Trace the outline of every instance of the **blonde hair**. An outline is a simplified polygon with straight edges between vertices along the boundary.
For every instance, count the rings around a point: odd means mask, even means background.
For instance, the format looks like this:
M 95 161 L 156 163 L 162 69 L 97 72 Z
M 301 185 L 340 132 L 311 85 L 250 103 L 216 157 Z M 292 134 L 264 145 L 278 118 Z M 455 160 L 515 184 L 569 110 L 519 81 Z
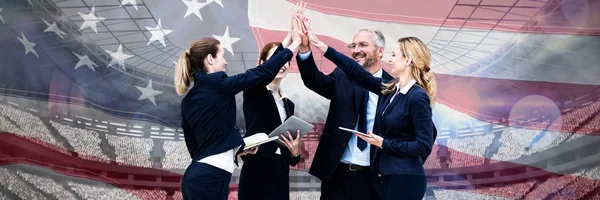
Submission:
M 430 105 L 433 107 L 435 103 L 435 99 L 437 91 L 437 87 L 434 75 L 430 70 L 431 58 L 431 54 L 426 44 L 416 37 L 405 37 L 399 39 L 398 42 L 402 51 L 403 56 L 408 56 L 412 58 L 412 60 L 409 66 L 412 70 L 412 75 L 416 82 L 418 86 L 424 89 L 428 95 L 430 99 Z M 400 81 L 396 79 L 391 82 L 392 83 L 383 84 L 384 88 L 381 92 L 385 95 L 388 95 L 392 93 L 397 89 L 396 84 Z
M 213 38 L 206 37 L 198 40 L 192 43 L 188 49 L 181 53 L 176 63 L 175 70 L 174 79 L 174 83 L 176 91 L 179 95 L 183 95 L 187 91 L 190 84 L 193 80 L 193 73 L 198 70 L 203 70 L 204 66 L 204 60 L 209 54 L 215 57 L 218 51 L 218 46 L 220 43 L 219 41 Z

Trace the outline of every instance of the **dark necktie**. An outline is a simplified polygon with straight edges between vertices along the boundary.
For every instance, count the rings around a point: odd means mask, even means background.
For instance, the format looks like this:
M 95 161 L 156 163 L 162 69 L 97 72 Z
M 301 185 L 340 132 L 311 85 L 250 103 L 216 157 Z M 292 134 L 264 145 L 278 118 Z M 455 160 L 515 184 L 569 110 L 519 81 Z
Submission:
M 358 131 L 364 133 L 368 132 L 367 131 L 367 108 L 369 97 L 369 91 L 367 90 L 363 90 L 363 98 L 361 104 L 361 109 L 359 117 L 358 127 Z M 357 147 L 362 151 L 366 148 L 367 144 L 367 142 L 361 138 L 357 138 Z

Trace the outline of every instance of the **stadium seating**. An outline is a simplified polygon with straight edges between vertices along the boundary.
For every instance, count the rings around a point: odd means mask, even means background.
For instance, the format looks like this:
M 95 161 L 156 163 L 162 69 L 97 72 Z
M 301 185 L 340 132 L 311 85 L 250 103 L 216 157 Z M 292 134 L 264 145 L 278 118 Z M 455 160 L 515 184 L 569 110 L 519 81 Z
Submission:
M 0 185 L 6 188 L 11 192 L 23 199 L 45 199 L 44 195 L 34 188 L 33 188 L 28 184 L 16 175 L 13 170 L 6 169 L 4 168 L 0 168 L 0 180 Z
M 137 138 L 120 136 L 112 135 L 107 135 L 108 142 L 115 150 L 116 157 L 116 161 L 121 164 L 126 165 L 144 167 L 152 167 L 150 153 L 151 149 L 152 151 L 153 143 L 152 139 L 146 138 Z
M 110 158 L 103 153 L 100 147 L 101 139 L 97 136 L 100 134 L 93 130 L 77 128 L 72 126 L 66 125 L 53 121 L 50 123 L 58 130 L 61 135 L 67 139 L 70 144 L 74 149 L 74 151 L 78 153 L 79 157 L 90 160 L 107 163 L 110 162 Z
M 30 183 L 35 187 L 40 190 L 48 194 L 57 199 L 75 199 L 75 196 L 70 192 L 64 188 L 58 183 L 52 179 L 48 178 L 41 177 L 31 174 L 20 171 L 17 171 L 17 174 L 24 180 Z
M 180 140 L 167 140 L 164 144 L 165 157 L 162 161 L 163 168 L 168 169 L 186 169 L 189 164 L 191 163 L 191 159 L 184 141 Z

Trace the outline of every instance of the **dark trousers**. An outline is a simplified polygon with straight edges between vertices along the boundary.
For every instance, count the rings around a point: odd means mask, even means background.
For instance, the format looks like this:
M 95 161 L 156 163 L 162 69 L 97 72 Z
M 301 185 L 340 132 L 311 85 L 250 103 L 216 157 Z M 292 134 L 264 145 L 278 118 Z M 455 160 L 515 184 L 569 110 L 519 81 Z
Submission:
M 395 175 L 383 175 L 382 180 L 383 190 L 385 195 L 384 200 L 394 200 L 398 199 L 409 200 L 422 200 L 425 194 L 427 183 L 426 177 L 423 175 L 399 174 Z
M 332 175 L 331 179 L 321 184 L 321 200 L 378 200 L 380 199 L 374 187 L 370 176 L 371 172 L 369 167 L 363 169 L 359 171 L 351 171 L 347 164 L 340 163 Z
M 240 175 L 238 189 L 238 200 L 290 200 L 289 165 L 287 160 L 283 159 L 283 156 L 279 155 L 275 155 L 269 158 L 265 158 L 253 155 L 248 155 L 245 159 Z
M 182 194 L 184 200 L 228 200 L 229 184 L 232 176 L 229 172 L 205 163 L 192 162 L 183 175 L 182 184 Z

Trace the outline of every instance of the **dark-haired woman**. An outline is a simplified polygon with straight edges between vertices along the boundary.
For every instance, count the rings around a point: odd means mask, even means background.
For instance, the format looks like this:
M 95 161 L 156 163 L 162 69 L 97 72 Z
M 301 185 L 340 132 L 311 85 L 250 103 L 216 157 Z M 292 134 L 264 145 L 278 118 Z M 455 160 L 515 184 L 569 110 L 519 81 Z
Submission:
M 255 155 L 247 155 L 243 157 L 244 161 L 240 176 L 240 181 L 238 191 L 238 200 L 288 200 L 290 191 L 289 180 L 290 165 L 295 166 L 300 160 L 300 137 L 292 138 L 290 132 L 287 137 L 282 138 L 283 145 L 273 142 L 263 144 Z M 280 125 L 288 118 L 294 115 L 294 104 L 287 96 L 281 88 L 281 82 L 287 75 L 289 68 L 289 63 L 285 63 L 280 69 L 278 75 L 271 81 L 266 81 L 258 84 L 254 87 L 244 90 L 243 96 L 244 100 L 243 107 L 246 125 L 246 136 L 252 135 L 258 133 L 270 133 Z M 264 46 L 259 56 L 259 63 L 263 63 L 271 58 L 274 54 L 277 48 L 282 43 L 276 42 L 272 42 Z
M 182 180 L 182 194 L 184 199 L 225 200 L 228 196 L 228 187 L 235 165 L 234 159 L 238 155 L 245 155 L 249 152 L 238 153 L 238 149 L 244 145 L 241 135 L 235 125 L 236 113 L 236 106 L 235 95 L 244 90 L 255 86 L 259 83 L 272 80 L 277 74 L 281 67 L 293 57 L 293 53 L 301 42 L 300 34 L 297 30 L 300 22 L 296 20 L 291 31 L 290 37 L 293 42 L 287 47 L 280 46 L 271 58 L 257 67 L 240 74 L 229 76 L 224 72 L 227 62 L 224 57 L 223 45 L 219 41 L 212 38 L 203 38 L 191 44 L 189 48 L 182 53 L 177 61 L 174 80 L 177 93 L 181 95 L 187 92 L 181 103 L 182 125 L 187 148 L 192 158 L 192 163 L 187 167 Z M 193 86 L 187 90 L 191 82 L 195 82 Z M 288 43 L 289 37 L 281 43 Z M 249 153 L 255 153 L 256 149 Z

